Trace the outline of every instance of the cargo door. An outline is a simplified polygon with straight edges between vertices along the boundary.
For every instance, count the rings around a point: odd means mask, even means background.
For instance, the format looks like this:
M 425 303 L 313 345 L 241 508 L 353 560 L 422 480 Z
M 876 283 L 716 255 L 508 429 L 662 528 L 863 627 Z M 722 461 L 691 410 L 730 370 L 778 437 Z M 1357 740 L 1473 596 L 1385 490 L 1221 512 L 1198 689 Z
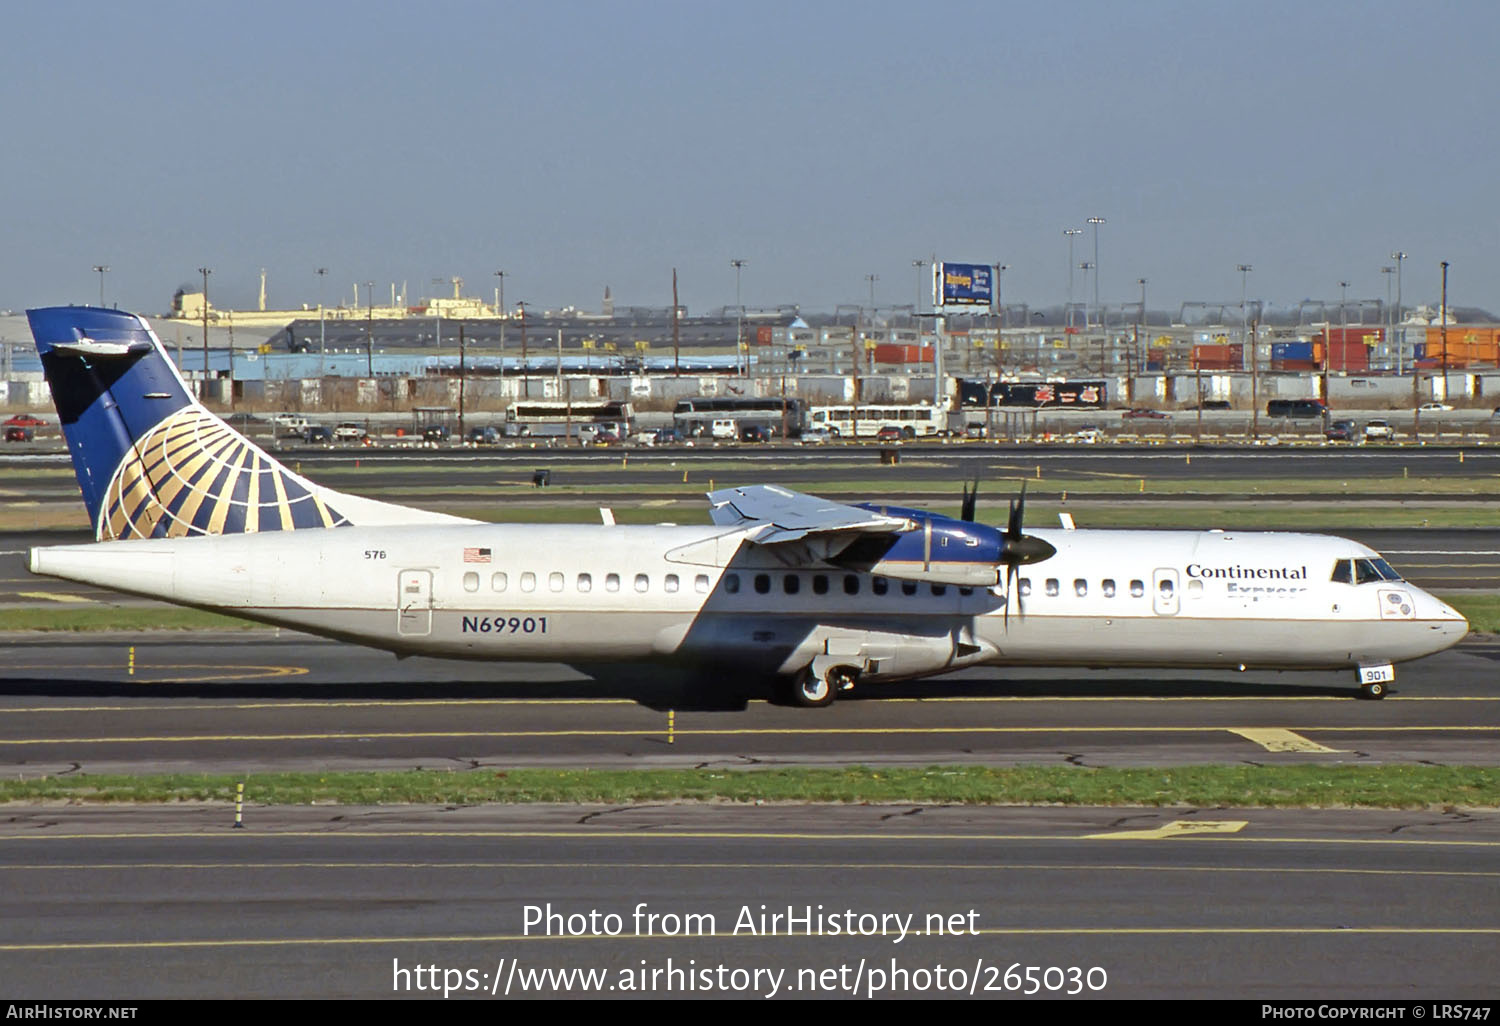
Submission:
M 398 634 L 405 636 L 424 636 L 430 634 L 432 619 L 432 572 L 425 570 L 401 570 L 398 575 Z

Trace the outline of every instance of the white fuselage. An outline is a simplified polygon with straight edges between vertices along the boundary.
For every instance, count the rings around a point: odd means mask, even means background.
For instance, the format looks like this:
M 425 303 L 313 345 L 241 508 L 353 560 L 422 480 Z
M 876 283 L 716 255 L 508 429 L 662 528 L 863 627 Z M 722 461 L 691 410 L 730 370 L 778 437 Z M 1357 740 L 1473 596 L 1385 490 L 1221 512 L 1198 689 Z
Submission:
M 1054 557 L 1018 569 L 1007 613 L 1005 586 L 965 588 L 918 583 L 823 566 L 782 565 L 773 547 L 746 544 L 743 529 L 712 526 L 410 525 L 344 528 L 40 548 L 32 551 L 32 571 L 234 614 L 402 653 L 478 659 L 583 662 L 672 657 L 711 662 L 749 672 L 790 673 L 819 657 L 845 659 L 871 680 L 919 676 L 973 664 L 1341 668 L 1402 661 L 1440 651 L 1464 637 L 1468 623 L 1448 605 L 1403 581 L 1342 584 L 1330 579 L 1335 560 L 1376 555 L 1347 539 L 1301 534 L 1047 530 L 1030 532 L 1057 548 Z

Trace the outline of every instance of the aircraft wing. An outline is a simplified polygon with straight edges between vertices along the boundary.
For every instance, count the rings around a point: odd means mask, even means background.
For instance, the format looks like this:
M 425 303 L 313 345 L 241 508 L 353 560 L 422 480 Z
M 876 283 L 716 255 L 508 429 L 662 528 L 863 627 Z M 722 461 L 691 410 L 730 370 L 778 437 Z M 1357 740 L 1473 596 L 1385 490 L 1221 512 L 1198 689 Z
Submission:
M 847 542 L 868 534 L 886 535 L 913 529 L 915 525 L 905 517 L 887 515 L 770 485 L 752 486 L 717 490 L 707 494 L 711 506 L 710 515 L 715 525 L 746 527 L 750 539 L 758 544 L 769 545 L 808 540 L 812 536 L 844 535 Z

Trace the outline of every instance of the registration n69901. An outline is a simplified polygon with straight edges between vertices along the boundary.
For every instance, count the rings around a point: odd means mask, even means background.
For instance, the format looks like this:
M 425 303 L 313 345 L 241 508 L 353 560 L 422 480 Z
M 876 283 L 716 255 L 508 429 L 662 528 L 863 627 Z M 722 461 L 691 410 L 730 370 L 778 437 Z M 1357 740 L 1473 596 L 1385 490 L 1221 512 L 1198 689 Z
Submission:
M 547 617 L 494 615 L 496 616 L 463 616 L 462 621 L 462 633 L 497 634 L 539 634 L 548 632 Z

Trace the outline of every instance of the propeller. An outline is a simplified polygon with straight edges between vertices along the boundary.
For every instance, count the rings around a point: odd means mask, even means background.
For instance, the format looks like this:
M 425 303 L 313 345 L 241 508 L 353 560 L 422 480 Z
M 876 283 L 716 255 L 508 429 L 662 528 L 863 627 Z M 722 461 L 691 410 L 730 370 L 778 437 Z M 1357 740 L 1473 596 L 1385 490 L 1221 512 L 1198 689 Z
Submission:
M 972 490 L 968 484 L 963 485 L 963 493 L 960 516 L 961 521 L 973 522 L 975 518 L 977 502 L 979 479 L 977 473 L 973 479 Z
M 1026 483 L 1023 479 L 1019 498 L 1010 501 L 1008 522 L 1004 534 L 1000 560 L 1006 567 L 1005 602 L 1005 627 L 1007 631 L 1011 598 L 1013 593 L 1017 567 L 1043 561 L 1056 554 L 1056 548 L 1039 537 L 1024 535 L 1023 530 Z M 1016 601 L 1019 615 L 1024 616 L 1024 605 L 1022 597 L 1016 592 Z M 967 487 L 965 491 L 967 501 L 969 495 Z M 977 479 L 974 490 L 977 496 Z

